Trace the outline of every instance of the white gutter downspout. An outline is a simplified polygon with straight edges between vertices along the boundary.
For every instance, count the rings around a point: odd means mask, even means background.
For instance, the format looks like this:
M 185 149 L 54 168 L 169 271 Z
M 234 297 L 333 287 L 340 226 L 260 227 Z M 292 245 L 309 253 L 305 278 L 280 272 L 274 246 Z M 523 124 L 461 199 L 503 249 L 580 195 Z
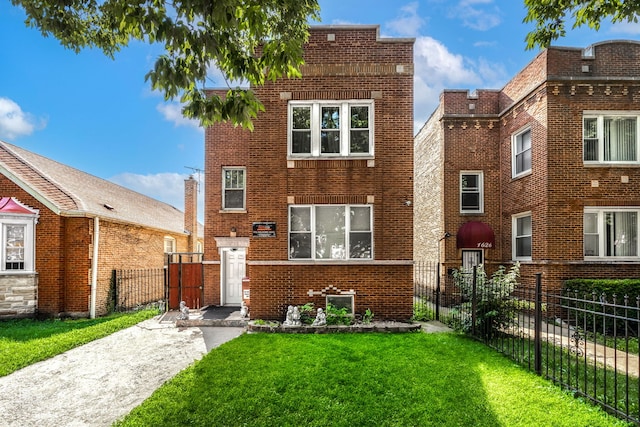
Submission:
M 94 219 L 93 248 L 92 265 L 91 285 L 90 304 L 90 318 L 93 319 L 96 317 L 96 303 L 97 285 L 98 263 L 98 258 L 99 250 L 98 252 L 100 231 L 99 228 L 99 217 L 95 216 Z

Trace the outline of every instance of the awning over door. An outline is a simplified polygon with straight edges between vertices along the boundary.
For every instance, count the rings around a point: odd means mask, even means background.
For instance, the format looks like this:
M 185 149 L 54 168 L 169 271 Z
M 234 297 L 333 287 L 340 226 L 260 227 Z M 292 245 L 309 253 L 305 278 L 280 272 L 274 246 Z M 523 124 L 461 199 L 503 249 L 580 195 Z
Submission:
M 457 248 L 472 249 L 493 249 L 495 246 L 495 236 L 493 230 L 488 224 L 478 221 L 469 221 L 461 226 L 458 231 L 456 236 L 457 238 Z

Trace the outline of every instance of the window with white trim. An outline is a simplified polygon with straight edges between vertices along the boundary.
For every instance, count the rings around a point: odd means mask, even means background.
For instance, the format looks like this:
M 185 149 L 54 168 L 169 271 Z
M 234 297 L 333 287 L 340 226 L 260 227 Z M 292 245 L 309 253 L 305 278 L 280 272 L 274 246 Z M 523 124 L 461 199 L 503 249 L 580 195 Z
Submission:
M 528 212 L 512 216 L 512 237 L 513 259 L 516 260 L 531 260 L 532 256 L 532 217 L 530 212 Z
M 583 117 L 583 159 L 585 163 L 638 163 L 640 124 L 639 114 L 617 113 L 597 114 L 585 113 Z
M 34 226 L 35 221 L 33 217 L 23 220 L 15 218 L 8 218 L 0 217 L 1 229 L 1 237 L 2 245 L 0 249 L 0 255 L 3 261 L 0 265 L 0 270 L 7 272 L 13 272 L 20 271 L 29 272 L 34 271 L 34 257 L 35 249 Z
M 531 130 L 530 128 L 515 134 L 512 138 L 512 177 L 517 177 L 525 174 L 531 171 L 532 167 L 532 155 L 531 148 L 532 150 Z
M 222 175 L 222 210 L 245 210 L 245 168 L 223 168 Z
M 640 252 L 638 246 L 638 219 L 640 212 L 640 208 L 585 208 L 583 224 L 584 232 L 584 258 L 629 258 L 638 259 Z
M 289 210 L 289 259 L 339 260 L 356 259 L 373 259 L 373 230 L 372 223 L 373 217 L 371 205 L 290 205 Z
M 176 239 L 172 237 L 168 236 L 164 236 L 164 253 L 175 253 L 176 251 Z
M 356 101 L 290 101 L 289 110 L 288 154 L 292 157 L 342 157 L 373 156 L 373 122 L 374 106 L 373 101 L 363 100 Z
M 474 172 L 462 171 L 460 174 L 460 213 L 482 213 L 484 208 L 483 203 L 483 172 Z

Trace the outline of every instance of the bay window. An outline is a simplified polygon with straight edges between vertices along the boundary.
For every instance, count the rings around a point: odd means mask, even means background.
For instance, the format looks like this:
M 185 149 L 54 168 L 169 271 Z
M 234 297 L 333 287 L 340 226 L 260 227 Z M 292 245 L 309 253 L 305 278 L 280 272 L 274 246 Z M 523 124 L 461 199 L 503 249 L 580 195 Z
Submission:
M 638 242 L 638 216 L 640 209 L 636 208 L 585 208 L 583 224 L 584 234 L 584 257 L 613 258 L 635 258 L 639 257 Z
M 0 229 L 2 245 L 0 248 L 0 252 L 3 261 L 0 265 L 0 271 L 9 272 L 16 272 L 20 271 L 29 272 L 34 271 L 34 248 L 35 244 L 34 233 L 34 227 L 35 221 L 30 218 L 25 220 L 9 219 L 0 217 Z
M 356 259 L 372 259 L 373 230 L 372 225 L 372 207 L 367 205 L 292 205 L 289 209 L 289 259 L 339 260 Z
M 624 113 L 618 114 L 593 114 L 589 113 L 583 115 L 583 159 L 585 163 L 638 163 L 638 139 L 640 122 L 637 115 Z
M 292 157 L 332 157 L 373 156 L 373 101 L 363 100 L 359 101 L 292 101 L 289 105 L 288 155 Z

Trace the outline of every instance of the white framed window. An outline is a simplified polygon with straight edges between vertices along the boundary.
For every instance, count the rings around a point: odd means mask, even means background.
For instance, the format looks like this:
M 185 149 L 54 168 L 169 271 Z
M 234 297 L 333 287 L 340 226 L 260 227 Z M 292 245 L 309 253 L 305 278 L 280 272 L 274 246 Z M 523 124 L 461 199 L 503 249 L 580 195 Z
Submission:
M 512 140 L 512 177 L 516 177 L 521 176 L 530 172 L 532 168 L 532 151 L 531 129 L 528 128 L 513 135 Z
M 482 213 L 484 209 L 483 202 L 483 172 L 465 171 L 460 172 L 460 213 Z
M 373 217 L 372 206 L 368 205 L 290 205 L 289 210 L 289 259 L 337 260 L 358 259 L 373 259 L 373 229 L 372 225 Z
M 355 100 L 353 101 L 293 101 L 289 102 L 288 123 L 288 155 L 292 157 L 354 157 L 373 156 L 374 152 L 373 124 L 374 114 L 374 104 L 372 100 Z
M 164 236 L 164 253 L 175 253 L 176 251 L 176 239 L 172 237 L 168 236 Z
M 638 218 L 640 214 L 640 208 L 623 208 L 610 207 L 606 208 L 585 208 L 583 221 L 584 237 L 584 259 L 595 258 L 639 259 L 640 255 L 638 244 Z
M 245 210 L 245 193 L 246 187 L 245 174 L 245 168 L 223 168 L 222 175 L 222 210 Z
M 599 164 L 622 163 L 638 163 L 640 126 L 639 113 L 624 112 L 620 113 L 610 112 L 603 114 L 584 112 L 583 117 L 583 159 L 585 163 Z
M 514 260 L 532 260 L 532 217 L 531 212 L 527 212 L 512 216 L 512 254 Z
M 35 218 L 30 218 L 22 220 L 15 218 L 7 218 L 0 215 L 0 221 L 1 225 L 0 236 L 2 243 L 0 250 L 0 256 L 3 261 L 0 265 L 0 270 L 4 272 L 33 272 L 35 268 L 34 262 L 35 246 L 34 226 L 35 222 Z

